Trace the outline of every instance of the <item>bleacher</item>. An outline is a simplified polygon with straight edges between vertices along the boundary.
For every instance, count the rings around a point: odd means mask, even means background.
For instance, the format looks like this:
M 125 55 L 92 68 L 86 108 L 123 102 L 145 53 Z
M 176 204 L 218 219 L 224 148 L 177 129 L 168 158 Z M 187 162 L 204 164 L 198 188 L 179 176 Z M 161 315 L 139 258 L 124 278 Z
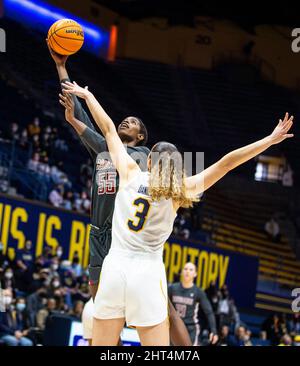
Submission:
M 149 130 L 150 144 L 159 140 L 166 139 L 176 143 L 183 151 L 205 150 L 205 165 L 214 161 L 230 150 L 255 140 L 271 132 L 276 122 L 287 110 L 299 118 L 298 106 L 292 97 L 292 93 L 262 80 L 254 85 L 232 82 L 215 70 L 184 69 L 153 62 L 119 59 L 113 65 L 81 51 L 79 57 L 71 57 L 68 66 L 72 80 L 89 87 L 99 99 L 114 121 L 118 122 L 127 115 L 137 115 L 143 119 Z M 273 200 L 263 201 L 257 191 L 248 197 L 244 187 L 225 193 L 221 187 L 208 192 L 205 199 L 205 208 L 202 228 L 210 234 L 218 247 L 257 256 L 260 258 L 259 277 L 261 289 L 257 297 L 257 308 L 281 309 L 288 312 L 287 298 L 278 294 L 286 293 L 300 282 L 300 264 L 290 246 L 287 237 L 284 237 L 280 245 L 270 242 L 263 232 L 263 224 L 278 207 L 282 210 L 287 210 L 284 201 L 277 205 L 283 192 L 279 190 L 280 194 L 278 201 L 274 195 Z M 6 126 L 14 117 L 21 123 L 29 123 L 26 112 L 30 110 L 30 117 L 37 113 L 51 116 L 51 122 L 57 126 L 65 126 L 62 109 L 58 104 L 59 87 L 54 64 L 49 55 L 43 35 L 24 28 L 10 20 L 5 20 L 8 36 L 13 38 L 13 42 L 8 42 L 15 52 L 7 52 L 8 61 L 0 58 L 0 73 L 5 83 L 5 89 L 9 81 L 12 86 L 5 99 L 0 100 L 4 108 L 0 109 L 0 116 Z M 65 160 L 68 174 L 75 177 L 78 172 L 78 162 L 85 158 L 77 138 L 68 126 L 60 132 L 70 143 L 70 152 Z M 300 148 L 294 140 L 271 149 L 276 154 L 285 154 L 295 173 L 296 183 L 300 168 Z M 233 175 L 239 174 L 253 180 L 253 162 L 237 170 Z M 264 291 L 266 282 L 273 291 L 269 294 Z M 299 124 L 295 124 L 295 133 L 300 130 Z M 35 49 L 34 55 L 30 52 Z

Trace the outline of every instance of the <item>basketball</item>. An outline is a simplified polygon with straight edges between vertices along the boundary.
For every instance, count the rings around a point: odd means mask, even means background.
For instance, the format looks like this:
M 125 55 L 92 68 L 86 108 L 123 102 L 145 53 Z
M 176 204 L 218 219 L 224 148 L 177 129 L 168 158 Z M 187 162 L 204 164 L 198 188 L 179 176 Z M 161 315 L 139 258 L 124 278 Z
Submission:
M 51 48 L 57 53 L 61 55 L 70 55 L 76 53 L 82 47 L 84 40 L 84 33 L 82 28 L 80 24 L 73 20 L 69 19 L 62 19 L 55 22 L 50 28 L 48 32 L 48 41 Z

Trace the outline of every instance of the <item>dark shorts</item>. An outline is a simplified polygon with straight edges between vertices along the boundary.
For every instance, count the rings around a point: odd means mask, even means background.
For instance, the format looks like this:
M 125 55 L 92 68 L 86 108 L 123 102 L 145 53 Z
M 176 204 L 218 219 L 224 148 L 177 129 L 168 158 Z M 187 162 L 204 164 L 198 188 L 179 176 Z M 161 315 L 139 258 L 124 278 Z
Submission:
M 190 336 L 192 343 L 192 345 L 196 346 L 199 345 L 200 339 L 200 325 L 186 325 L 186 327 Z
M 111 245 L 111 228 L 104 228 L 98 229 L 92 226 L 91 227 L 89 241 L 90 258 L 89 267 L 89 279 L 90 285 L 94 285 L 98 284 L 103 263 L 104 259 L 108 253 Z

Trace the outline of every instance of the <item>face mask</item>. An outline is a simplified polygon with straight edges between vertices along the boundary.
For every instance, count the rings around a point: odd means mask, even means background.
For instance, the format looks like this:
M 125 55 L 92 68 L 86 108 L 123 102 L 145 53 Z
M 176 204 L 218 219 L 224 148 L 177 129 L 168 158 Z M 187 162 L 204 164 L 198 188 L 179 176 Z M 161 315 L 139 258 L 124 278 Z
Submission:
M 52 264 L 52 269 L 55 271 L 57 271 L 58 267 L 59 267 L 58 264 L 54 263 L 56 264 Z
M 4 304 L 6 305 L 10 305 L 12 301 L 12 297 L 10 296 L 4 296 Z
M 6 272 L 5 275 L 6 280 L 7 279 L 11 279 L 13 277 L 13 273 L 11 272 Z
M 22 311 L 26 308 L 26 304 L 22 303 L 18 303 L 16 306 L 16 308 L 18 311 Z
M 58 281 L 54 281 L 53 284 L 54 287 L 57 288 L 60 286 L 60 282 Z
M 63 253 L 60 249 L 58 252 L 57 250 L 57 256 L 60 257 L 61 257 Z
M 0 244 L 0 253 L 3 249 L 3 246 L 4 245 Z

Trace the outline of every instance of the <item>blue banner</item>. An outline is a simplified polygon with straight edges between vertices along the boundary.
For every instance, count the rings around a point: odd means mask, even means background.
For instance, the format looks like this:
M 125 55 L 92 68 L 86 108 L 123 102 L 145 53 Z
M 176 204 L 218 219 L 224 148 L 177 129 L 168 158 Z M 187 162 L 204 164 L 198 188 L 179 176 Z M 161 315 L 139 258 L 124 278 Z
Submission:
M 83 215 L 65 210 L 56 208 L 27 200 L 22 200 L 14 199 L 1 195 L 0 198 L 0 240 L 4 246 L 4 250 L 13 260 L 18 250 L 23 250 L 26 240 L 31 240 L 34 248 L 34 254 L 37 256 L 41 255 L 45 246 L 51 247 L 55 251 L 58 246 L 62 246 L 64 250 L 63 258 L 71 260 L 77 251 L 82 265 L 87 266 L 89 248 L 88 244 L 89 234 L 89 216 Z
M 0 240 L 4 246 L 4 250 L 13 259 L 18 250 L 23 250 L 26 240 L 32 240 L 35 256 L 40 256 L 45 246 L 51 247 L 54 252 L 57 246 L 62 246 L 64 250 L 63 258 L 72 260 L 75 253 L 79 254 L 81 264 L 86 268 L 89 258 L 89 217 L 85 215 L 51 207 L 51 206 L 27 200 L 19 200 L 0 195 Z M 166 268 L 168 282 L 174 282 L 178 277 L 185 263 L 191 261 L 197 265 L 197 277 L 195 281 L 198 286 L 206 289 L 213 280 L 220 287 L 226 284 L 238 307 L 254 307 L 258 272 L 258 258 L 216 248 L 198 243 L 180 240 L 171 237 L 165 245 L 164 252 L 164 260 Z
M 174 282 L 180 273 L 185 263 L 190 262 L 194 263 L 197 267 L 197 276 L 195 280 L 196 285 L 204 289 L 208 287 L 211 282 L 216 282 L 217 286 L 222 287 L 225 283 L 228 287 L 229 291 L 237 306 L 242 307 L 254 307 L 257 282 L 259 261 L 257 257 L 248 256 L 206 245 L 176 239 L 171 237 L 165 245 L 164 252 L 164 260 L 166 268 L 168 282 Z

